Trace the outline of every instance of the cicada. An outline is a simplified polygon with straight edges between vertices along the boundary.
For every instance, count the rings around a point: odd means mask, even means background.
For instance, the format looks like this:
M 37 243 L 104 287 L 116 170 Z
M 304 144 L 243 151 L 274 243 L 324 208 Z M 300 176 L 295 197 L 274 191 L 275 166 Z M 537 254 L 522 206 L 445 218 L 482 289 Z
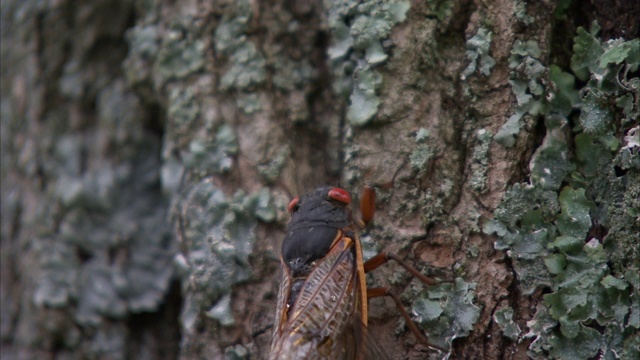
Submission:
M 397 304 L 409 327 L 422 343 L 427 341 L 411 320 L 397 295 L 385 288 L 367 288 L 364 274 L 393 259 L 426 284 L 433 284 L 433 280 L 425 276 L 392 253 L 381 253 L 364 263 L 358 232 L 373 218 L 375 206 L 375 191 L 370 187 L 365 187 L 361 199 L 361 219 L 355 219 L 349 207 L 351 196 L 346 190 L 335 187 L 320 187 L 313 192 L 293 199 L 288 208 L 291 218 L 282 247 L 281 261 L 283 272 L 277 302 L 277 307 L 269 359 L 385 359 L 389 358 L 379 344 L 372 340 L 367 330 L 368 316 L 368 298 L 390 295 Z

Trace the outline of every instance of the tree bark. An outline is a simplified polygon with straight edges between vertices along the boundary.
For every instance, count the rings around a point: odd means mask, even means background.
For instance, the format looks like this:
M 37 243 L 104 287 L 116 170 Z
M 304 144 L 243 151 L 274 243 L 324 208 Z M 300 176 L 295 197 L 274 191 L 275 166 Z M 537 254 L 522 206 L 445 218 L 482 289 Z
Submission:
M 295 196 L 326 184 L 340 185 L 356 199 L 364 185 L 375 185 L 378 197 L 375 220 L 361 236 L 367 254 L 391 250 L 429 276 L 445 281 L 427 288 L 392 263 L 376 270 L 367 281 L 373 286 L 390 286 L 399 293 L 421 330 L 455 359 L 594 358 L 635 358 L 640 348 L 633 336 L 640 327 L 640 249 L 637 241 L 640 227 L 639 27 L 640 5 L 622 1 L 559 2 L 491 1 L 148 1 L 100 0 L 83 3 L 62 0 L 2 2 L 1 204 L 1 358 L 218 359 L 262 359 L 268 353 L 280 275 L 280 247 L 288 217 L 286 204 Z M 390 299 L 372 299 L 369 331 L 394 359 L 442 358 L 446 355 L 415 341 Z

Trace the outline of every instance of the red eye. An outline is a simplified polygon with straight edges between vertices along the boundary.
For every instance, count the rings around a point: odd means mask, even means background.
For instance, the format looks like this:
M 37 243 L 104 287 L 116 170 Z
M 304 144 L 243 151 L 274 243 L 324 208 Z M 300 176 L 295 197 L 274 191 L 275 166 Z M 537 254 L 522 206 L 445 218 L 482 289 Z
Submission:
M 297 209 L 298 205 L 299 197 L 296 197 L 289 203 L 288 208 L 289 213 L 292 213 Z
M 350 204 L 351 198 L 349 194 L 346 190 L 339 188 L 331 188 L 328 193 L 328 197 L 339 202 L 343 203 L 346 205 Z

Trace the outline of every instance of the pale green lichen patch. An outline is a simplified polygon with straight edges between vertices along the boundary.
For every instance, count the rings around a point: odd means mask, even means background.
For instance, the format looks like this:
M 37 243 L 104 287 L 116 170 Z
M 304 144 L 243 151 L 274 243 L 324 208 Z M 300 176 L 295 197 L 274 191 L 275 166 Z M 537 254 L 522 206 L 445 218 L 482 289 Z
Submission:
M 181 138 L 189 136 L 196 126 L 201 113 L 201 109 L 200 104 L 196 96 L 195 92 L 188 88 L 175 88 L 169 91 L 168 108 L 168 117 L 167 132 L 174 141 L 180 141 Z
M 435 16 L 438 20 L 442 22 L 446 21 L 452 17 L 454 9 L 455 3 L 454 1 L 446 0 L 427 0 L 428 5 L 429 15 Z
M 567 142 L 568 138 L 565 133 L 565 123 L 564 118 L 560 117 L 563 123 L 560 127 L 554 128 L 549 128 L 541 146 L 535 152 L 530 163 L 531 179 L 532 183 L 544 189 L 553 190 L 557 190 L 561 187 L 563 179 L 574 169 L 574 165 L 570 160 L 570 154 Z
M 176 78 L 182 78 L 188 75 L 196 72 L 202 69 L 204 65 L 205 42 L 201 40 L 197 39 L 184 38 L 184 32 L 180 28 L 176 28 L 167 32 L 163 38 L 157 56 L 155 64 L 156 71 L 162 78 L 162 82 Z
M 361 71 L 354 81 L 354 86 L 353 91 L 350 97 L 350 105 L 347 113 L 347 117 L 353 125 L 364 125 L 376 114 L 380 101 L 380 100 L 375 91 L 382 82 L 382 76 L 378 73 L 374 71 Z
M 228 347 L 225 351 L 225 359 L 228 360 L 247 360 L 251 358 L 249 351 L 243 346 L 239 344 Z
M 450 348 L 454 339 L 467 336 L 480 316 L 480 308 L 473 304 L 475 293 L 475 284 L 465 282 L 461 278 L 457 278 L 454 283 L 446 283 L 430 286 L 419 294 L 413 302 L 411 309 L 412 314 L 420 327 L 429 333 L 429 341 L 444 348 Z
M 152 71 L 151 60 L 155 59 L 160 47 L 160 32 L 157 26 L 151 25 L 137 25 L 126 31 L 126 38 L 129 48 L 129 52 L 123 64 L 123 70 L 127 80 L 130 85 L 136 85 L 150 80 Z
M 573 51 L 571 62 L 571 68 L 576 77 L 584 82 L 589 79 L 591 74 L 596 74 L 600 73 L 598 66 L 598 60 L 604 52 L 600 43 L 596 36 L 600 29 L 596 22 L 594 22 L 589 31 L 588 31 L 581 27 L 578 28 L 577 35 L 574 40 Z
M 276 220 L 276 210 L 269 192 L 265 189 L 253 194 L 247 194 L 239 191 L 231 197 L 227 196 L 210 181 L 204 179 L 193 187 L 184 205 L 184 217 L 190 220 L 183 225 L 184 245 L 187 250 L 183 258 L 184 284 L 188 289 L 182 316 L 183 327 L 192 330 L 201 313 L 206 311 L 206 315 L 217 320 L 223 325 L 229 325 L 233 323 L 229 302 L 225 297 L 229 295 L 233 286 L 249 279 L 251 275 L 251 267 L 248 256 L 252 253 L 255 240 L 254 230 L 258 221 L 270 222 Z
M 535 339 L 529 347 L 529 355 L 534 358 L 578 359 L 599 356 L 606 358 L 636 358 L 640 356 L 637 333 L 640 327 L 640 289 L 637 275 L 640 270 L 640 220 L 640 163 L 638 159 L 638 87 L 640 80 L 635 72 L 640 64 L 639 41 L 612 40 L 602 44 L 597 37 L 598 26 L 594 24 L 589 32 L 579 28 L 575 41 L 571 67 L 578 78 L 588 83 L 581 89 L 573 89 L 575 82 L 572 75 L 552 66 L 549 72 L 551 81 L 548 103 L 537 97 L 537 86 L 526 82 L 526 90 L 517 95 L 520 106 L 540 101 L 538 114 L 544 115 L 548 134 L 530 161 L 531 184 L 516 184 L 507 191 L 493 218 L 483 226 L 484 233 L 497 234 L 496 249 L 506 250 L 513 263 L 523 293 L 527 294 L 542 286 L 549 289 L 535 316 L 526 323 L 530 331 L 523 337 Z M 567 121 L 573 109 L 579 109 L 581 114 Z M 516 80 L 513 91 L 524 89 Z M 523 55 L 521 46 L 511 54 Z M 570 122 L 576 125 L 571 132 L 566 128 Z
M 262 106 L 258 95 L 254 93 L 250 93 L 252 94 L 241 95 L 237 97 L 236 102 L 237 105 L 245 114 L 250 115 L 254 113 L 258 112 L 262 110 Z
M 266 79 L 266 60 L 263 56 L 257 49 L 253 43 L 245 42 L 236 49 L 229 59 L 231 66 L 223 75 L 220 82 L 220 87 L 222 90 L 237 89 L 247 89 L 253 86 L 262 84 Z
M 214 35 L 215 49 L 217 53 L 227 58 L 229 66 L 222 75 L 219 86 L 221 90 L 244 90 L 254 86 L 262 84 L 266 79 L 266 59 L 253 43 L 247 37 L 249 19 L 253 16 L 249 2 L 245 0 L 234 2 L 234 3 L 226 9 L 221 22 L 216 29 Z
M 558 198 L 561 208 L 561 213 L 558 215 L 556 223 L 560 234 L 564 236 L 571 236 L 578 239 L 583 239 L 586 235 L 591 226 L 590 208 L 595 205 L 585 197 L 585 189 L 573 189 L 566 186 L 561 192 Z
M 480 193 L 484 192 L 486 189 L 487 174 L 489 161 L 489 148 L 493 135 L 488 129 L 479 129 L 476 133 L 476 139 L 472 155 L 473 160 L 471 166 L 472 174 L 469 183 L 473 190 Z
M 287 57 L 279 56 L 273 62 L 274 72 L 272 80 L 274 86 L 284 91 L 293 91 L 302 88 L 317 75 L 316 71 L 307 59 L 302 59 L 298 62 L 294 61 Z
M 502 331 L 504 336 L 516 342 L 521 332 L 520 327 L 514 322 L 513 318 L 514 312 L 512 308 L 507 306 L 496 311 L 493 316 L 493 321 L 500 327 Z
M 283 147 L 277 151 L 274 156 L 269 158 L 263 163 L 259 163 L 256 167 L 259 174 L 264 181 L 269 184 L 274 183 L 279 178 L 281 171 L 289 157 L 290 151 L 288 147 Z
M 409 157 L 410 162 L 412 169 L 418 173 L 419 175 L 424 173 L 427 169 L 430 162 L 433 158 L 435 154 L 435 149 L 427 144 L 427 141 L 429 137 L 429 133 L 425 128 L 420 128 L 416 134 L 416 140 L 415 138 L 416 145 Z
M 547 68 L 537 59 L 542 55 L 540 49 L 537 43 L 531 40 L 524 42 L 516 40 L 512 48 L 509 60 L 509 67 L 511 70 L 509 83 L 511 84 L 513 93 L 516 97 L 517 105 L 514 113 L 495 135 L 494 139 L 501 144 L 507 147 L 512 147 L 515 143 L 515 138 L 519 132 L 521 119 L 527 114 L 534 116 L 547 113 L 547 103 L 546 99 L 543 95 L 548 90 L 543 83 L 542 77 L 547 72 Z
M 554 114 L 559 114 L 564 117 L 568 117 L 573 109 L 580 101 L 578 92 L 575 88 L 575 77 L 571 74 L 563 71 L 556 65 L 551 65 L 549 69 L 549 76 L 552 82 L 550 86 L 554 91 L 550 93 L 550 108 Z M 565 125 L 565 121 L 559 120 L 561 121 L 554 121 L 547 127 L 552 128 Z
M 209 174 L 221 174 L 231 170 L 233 163 L 233 159 L 238 150 L 237 140 L 233 128 L 225 124 L 219 127 L 213 139 L 209 139 L 205 137 L 199 137 L 191 141 L 189 145 L 188 151 L 183 154 L 186 166 L 193 173 L 203 177 Z
M 165 297 L 173 272 L 171 262 L 176 250 L 171 241 L 165 201 L 158 191 L 160 180 L 159 139 L 143 130 L 139 117 L 137 98 L 126 90 L 122 83 L 117 81 L 106 85 L 96 95 L 96 118 L 100 125 L 66 135 L 49 138 L 54 131 L 45 131 L 41 156 L 43 176 L 49 179 L 42 195 L 49 200 L 39 205 L 29 226 L 34 226 L 36 237 L 30 241 L 39 266 L 32 302 L 39 307 L 65 308 L 74 323 L 91 326 L 115 319 L 122 319 L 130 314 L 157 310 Z M 69 123 L 67 118 L 49 117 L 49 125 Z M 86 140 L 102 138 L 104 148 Z M 111 156 L 107 158 L 104 152 L 109 152 Z M 56 223 L 54 230 L 52 215 Z
M 235 324 L 235 321 L 232 315 L 231 304 L 231 294 L 225 294 L 212 308 L 205 312 L 206 316 L 215 320 L 223 326 L 231 326 Z
M 584 132 L 590 135 L 601 135 L 607 133 L 610 128 L 613 118 L 613 114 L 607 108 L 606 104 L 600 104 L 600 98 L 592 93 L 589 93 L 582 99 L 580 119 L 580 123 Z
M 464 70 L 461 75 L 463 81 L 477 70 L 482 74 L 486 76 L 490 75 L 491 70 L 495 65 L 496 61 L 489 54 L 489 52 L 492 40 L 492 32 L 482 27 L 478 29 L 477 33 L 466 42 L 466 56 L 469 61 L 469 65 Z
M 528 14 L 527 13 L 527 8 L 526 10 L 527 3 L 526 1 L 520 0 L 515 0 L 513 1 L 514 7 L 514 13 L 516 16 L 516 18 L 522 22 L 527 25 L 534 23 L 535 19 L 534 17 Z
M 383 62 L 389 57 L 382 44 L 390 34 L 394 25 L 403 21 L 409 8 L 409 1 L 390 2 L 378 0 L 363 2 L 345 0 L 340 2 L 325 1 L 325 6 L 328 12 L 329 25 L 332 35 L 332 42 L 328 52 L 332 65 L 332 70 L 335 76 L 334 85 L 334 91 L 340 94 L 350 94 L 350 106 L 347 113 L 347 118 L 352 124 L 360 126 L 369 122 L 377 112 L 380 101 L 377 94 L 383 78 L 374 68 Z M 351 80 L 352 75 L 355 80 Z

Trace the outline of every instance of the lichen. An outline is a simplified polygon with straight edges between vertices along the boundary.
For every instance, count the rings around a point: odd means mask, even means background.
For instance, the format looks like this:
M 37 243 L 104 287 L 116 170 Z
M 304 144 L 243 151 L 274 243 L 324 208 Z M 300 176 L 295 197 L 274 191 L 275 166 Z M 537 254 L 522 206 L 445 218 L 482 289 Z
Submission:
M 479 129 L 476 133 L 476 142 L 473 149 L 471 169 L 472 173 L 469 183 L 473 190 L 480 193 L 484 192 L 486 189 L 487 174 L 489 161 L 489 148 L 493 135 L 488 129 Z
M 192 132 L 198 124 L 198 120 L 201 113 L 201 106 L 196 96 L 196 92 L 188 88 L 174 88 L 169 91 L 168 106 L 168 115 L 167 134 L 175 141 L 180 142 L 180 139 L 190 136 Z
M 235 321 L 232 315 L 231 304 L 231 294 L 225 294 L 220 300 L 207 311 L 204 313 L 209 317 L 215 320 L 223 326 L 231 326 L 235 324 Z
M 258 95 L 254 93 L 250 93 L 252 94 L 242 95 L 238 96 L 236 103 L 238 108 L 242 110 L 245 114 L 249 115 L 253 114 L 262 110 L 262 106 Z
M 526 25 L 530 25 L 530 24 L 534 23 L 535 19 L 533 16 L 527 14 L 526 8 L 527 4 L 526 1 L 520 0 L 514 0 L 514 15 L 515 13 L 517 19 L 521 21 Z
M 454 1 L 446 0 L 428 0 L 427 2 L 429 11 L 429 15 L 434 16 L 440 21 L 443 22 L 451 18 L 453 14 L 455 3 Z
M 435 154 L 435 149 L 427 144 L 429 133 L 426 129 L 422 128 L 416 133 L 416 140 L 415 138 L 416 145 L 409 157 L 410 163 L 413 170 L 417 172 L 418 176 L 422 174 L 427 171 L 427 168 L 431 160 Z
M 223 75 L 220 81 L 220 89 L 224 90 L 237 89 L 235 90 L 245 89 L 262 84 L 266 79 L 266 60 L 253 43 L 247 41 L 240 45 L 229 58 L 230 67 Z
M 454 283 L 443 283 L 430 286 L 418 294 L 412 304 L 411 312 L 416 321 L 429 335 L 429 341 L 444 348 L 450 348 L 454 339 L 467 336 L 480 316 L 480 309 L 473 302 L 475 295 L 475 284 L 466 282 L 460 278 L 456 278 Z
M 534 154 L 530 163 L 531 180 L 533 184 L 547 190 L 555 190 L 559 189 L 564 179 L 575 167 L 571 162 L 569 148 L 567 142 L 567 137 L 565 133 L 566 121 L 561 117 L 561 124 L 557 127 L 547 126 L 548 130 L 543 142 Z
M 548 70 L 538 59 L 541 57 L 541 51 L 538 45 L 535 41 L 531 40 L 524 42 L 516 40 L 512 48 L 509 60 L 509 67 L 511 70 L 509 82 L 517 101 L 517 105 L 514 113 L 503 126 L 499 129 L 494 138 L 497 142 L 507 147 L 511 147 L 515 145 L 515 138 L 519 131 L 521 124 L 521 119 L 527 114 L 534 116 L 547 113 L 547 98 L 553 95 L 542 96 L 550 90 L 546 88 L 543 81 L 543 77 Z
M 307 59 L 301 59 L 300 62 L 296 62 L 289 58 L 282 56 L 278 56 L 275 60 L 273 65 L 274 69 L 274 73 L 272 80 L 274 86 L 284 91 L 293 91 L 303 87 L 316 75 L 316 71 Z
M 248 350 L 246 348 L 239 344 L 228 347 L 225 351 L 225 359 L 228 360 L 243 360 L 250 359 L 250 354 Z
M 497 235 L 496 249 L 506 250 L 518 277 L 520 289 L 526 295 L 541 287 L 548 289 L 534 317 L 526 323 L 530 331 L 522 337 L 535 339 L 529 347 L 529 355 L 534 358 L 572 359 L 593 357 L 599 353 L 603 358 L 636 358 L 639 354 L 637 337 L 632 336 L 640 327 L 640 290 L 637 273 L 640 269 L 640 248 L 638 244 L 640 204 L 640 168 L 638 164 L 638 77 L 633 73 L 640 64 L 639 41 L 612 40 L 603 43 L 596 37 L 599 27 L 594 23 L 589 31 L 579 28 L 575 41 L 571 67 L 578 78 L 586 82 L 582 89 L 575 89 L 574 76 L 553 66 L 549 72 L 551 81 L 541 93 L 535 76 L 516 79 L 512 84 L 517 94 L 519 110 L 537 108 L 537 114 L 545 116 L 546 136 L 530 161 L 530 183 L 514 184 L 505 194 L 492 219 L 484 224 L 484 233 Z M 517 46 L 512 51 L 512 55 L 524 56 L 522 64 L 515 66 L 528 74 L 543 74 L 546 70 L 526 58 L 532 55 L 530 46 Z M 572 132 L 568 131 L 568 118 L 577 108 L 579 112 Z
M 388 37 L 394 25 L 404 21 L 409 5 L 408 1 L 389 2 L 378 0 L 363 2 L 345 0 L 339 2 L 325 1 L 332 37 L 332 42 L 328 52 L 335 78 L 334 85 L 334 91 L 339 94 L 350 94 L 350 106 L 347 112 L 347 119 L 354 125 L 361 126 L 367 124 L 377 112 L 380 101 L 377 93 L 382 82 L 382 75 L 374 69 L 387 59 L 388 55 L 381 42 Z
M 176 249 L 171 245 L 169 227 L 166 221 L 168 203 L 158 192 L 160 180 L 159 141 L 142 130 L 135 96 L 127 91 L 121 82 L 117 81 L 105 87 L 97 94 L 96 105 L 100 136 L 114 146 L 108 151 L 116 151 L 119 161 L 107 161 L 102 159 L 104 148 L 85 142 L 86 134 L 71 134 L 59 136 L 45 156 L 47 165 L 43 169 L 51 180 L 46 189 L 49 202 L 59 204 L 63 210 L 59 215 L 57 231 L 48 229 L 51 220 L 45 220 L 54 210 L 43 205 L 42 231 L 32 244 L 41 266 L 33 299 L 35 305 L 69 309 L 76 324 L 94 326 L 110 319 L 122 319 L 131 313 L 157 310 L 165 297 L 173 271 L 171 264 Z M 94 164 L 83 170 L 82 153 L 90 159 L 87 163 Z
M 214 34 L 215 49 L 218 54 L 227 58 L 229 65 L 222 75 L 219 84 L 220 90 L 247 90 L 253 87 L 264 83 L 266 79 L 266 59 L 256 46 L 248 37 L 248 24 L 253 14 L 248 0 L 241 0 L 226 8 L 223 17 Z
M 290 151 L 288 147 L 282 147 L 273 157 L 266 159 L 266 163 L 261 163 L 256 166 L 257 171 L 261 177 L 266 183 L 271 184 L 275 182 L 279 177 L 280 173 L 286 162 L 289 158 Z
M 376 90 L 382 82 L 382 76 L 377 72 L 364 70 L 355 77 L 353 92 L 350 97 L 350 105 L 347 112 L 347 118 L 350 120 L 351 124 L 359 126 L 366 124 L 377 112 L 380 100 L 376 93 Z
M 229 296 L 233 286 L 250 279 L 252 269 L 249 260 L 256 239 L 254 231 L 258 221 L 270 222 L 276 220 L 276 210 L 269 192 L 265 189 L 253 194 L 246 194 L 240 190 L 230 198 L 209 180 L 203 179 L 192 188 L 183 206 L 184 218 L 189 220 L 184 224 L 183 232 L 185 252 L 178 259 L 182 265 L 186 297 L 182 315 L 182 323 L 185 330 L 192 331 L 196 323 L 203 313 L 225 325 L 233 324 L 233 318 L 230 312 Z
M 125 35 L 129 48 L 129 53 L 123 63 L 123 69 L 125 77 L 131 86 L 135 86 L 150 81 L 153 67 L 152 60 L 156 58 L 160 47 L 160 32 L 157 26 L 151 25 L 137 25 L 127 30 Z
M 233 158 L 238 150 L 237 138 L 232 127 L 225 124 L 219 127 L 215 135 L 212 139 L 208 137 L 197 137 L 190 142 L 188 151 L 183 154 L 187 169 L 193 173 L 203 177 L 209 174 L 220 174 L 225 173 L 231 169 L 233 164 Z
M 160 76 L 160 84 L 172 79 L 181 78 L 201 70 L 204 66 L 205 61 L 204 56 L 205 44 L 203 40 L 199 39 L 184 38 L 184 32 L 179 25 L 175 25 L 175 28 L 168 30 L 161 39 L 161 44 L 154 64 L 155 68 L 154 72 Z M 147 36 L 152 35 L 144 33 L 139 36 Z
M 504 336 L 514 341 L 517 340 L 521 332 L 521 330 L 517 323 L 514 322 L 513 318 L 514 312 L 512 308 L 507 306 L 500 309 L 495 312 L 493 316 L 493 321 L 499 326 L 502 331 Z
M 486 76 L 490 75 L 491 69 L 495 66 L 496 62 L 489 54 L 489 52 L 492 40 L 492 32 L 482 27 L 478 29 L 477 33 L 466 42 L 466 56 L 469 61 L 469 65 L 463 71 L 461 75 L 463 81 L 477 70 L 482 74 Z

